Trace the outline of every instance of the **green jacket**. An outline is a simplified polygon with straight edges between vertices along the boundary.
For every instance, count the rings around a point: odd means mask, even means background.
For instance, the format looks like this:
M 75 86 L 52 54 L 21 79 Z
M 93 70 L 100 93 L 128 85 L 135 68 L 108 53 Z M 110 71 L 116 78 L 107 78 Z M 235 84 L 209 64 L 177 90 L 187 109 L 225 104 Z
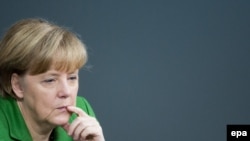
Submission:
M 32 139 L 28 129 L 23 118 L 16 101 L 14 98 L 8 97 L 4 98 L 0 97 L 0 141 L 32 141 Z M 53 132 L 54 139 L 52 140 L 57 141 L 73 141 L 73 139 L 69 136 L 67 134 L 64 129 L 60 127 L 56 127 Z M 86 100 L 85 98 L 81 97 L 77 97 L 77 107 L 79 107 L 85 111 L 85 112 L 91 116 L 95 117 L 93 110 L 90 105 Z M 71 122 L 76 118 L 76 114 L 72 114 L 70 121 Z

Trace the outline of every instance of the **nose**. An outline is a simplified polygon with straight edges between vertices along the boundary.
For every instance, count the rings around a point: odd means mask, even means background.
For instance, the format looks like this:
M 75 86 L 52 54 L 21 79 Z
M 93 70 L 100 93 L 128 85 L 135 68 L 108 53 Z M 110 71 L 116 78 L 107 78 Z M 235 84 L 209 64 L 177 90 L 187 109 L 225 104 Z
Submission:
M 58 96 L 61 98 L 66 98 L 70 96 L 71 91 L 70 87 L 71 88 L 67 81 L 65 80 L 66 81 L 61 81 L 58 88 Z

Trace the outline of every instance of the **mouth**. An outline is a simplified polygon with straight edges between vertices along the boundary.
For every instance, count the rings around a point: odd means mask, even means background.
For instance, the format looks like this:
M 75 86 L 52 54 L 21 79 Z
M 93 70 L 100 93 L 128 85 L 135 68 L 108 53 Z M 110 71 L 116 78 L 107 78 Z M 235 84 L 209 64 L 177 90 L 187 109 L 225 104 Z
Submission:
M 59 106 L 61 107 L 57 107 L 56 109 L 62 111 L 67 111 L 67 106 Z

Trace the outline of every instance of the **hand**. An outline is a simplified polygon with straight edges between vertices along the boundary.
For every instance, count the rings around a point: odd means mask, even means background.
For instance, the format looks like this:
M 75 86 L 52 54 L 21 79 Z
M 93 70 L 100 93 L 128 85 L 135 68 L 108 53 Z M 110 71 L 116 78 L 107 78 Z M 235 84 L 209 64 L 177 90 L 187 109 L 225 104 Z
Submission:
M 105 141 L 103 134 L 102 129 L 99 123 L 95 118 L 88 115 L 81 109 L 77 107 L 72 106 L 68 106 L 67 109 L 68 111 L 72 113 L 75 113 L 79 116 L 70 124 L 68 123 L 62 127 L 67 131 L 67 133 L 71 136 L 72 136 L 75 141 Z

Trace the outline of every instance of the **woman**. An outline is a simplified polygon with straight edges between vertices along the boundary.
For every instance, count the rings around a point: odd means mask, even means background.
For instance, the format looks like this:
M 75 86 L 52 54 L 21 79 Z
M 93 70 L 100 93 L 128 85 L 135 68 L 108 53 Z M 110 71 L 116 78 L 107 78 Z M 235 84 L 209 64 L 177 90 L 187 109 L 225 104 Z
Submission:
M 6 141 L 13 140 L 32 141 L 30 140 L 41 141 L 48 141 L 50 140 L 65 141 L 75 140 L 80 141 L 104 141 L 104 138 L 101 126 L 95 118 L 94 112 L 88 102 L 82 97 L 77 96 L 78 89 L 79 69 L 86 63 L 87 57 L 86 50 L 82 42 L 78 39 L 76 35 L 65 29 L 42 19 L 24 19 L 14 24 L 7 32 L 0 43 L 0 122 L 0 140 Z

